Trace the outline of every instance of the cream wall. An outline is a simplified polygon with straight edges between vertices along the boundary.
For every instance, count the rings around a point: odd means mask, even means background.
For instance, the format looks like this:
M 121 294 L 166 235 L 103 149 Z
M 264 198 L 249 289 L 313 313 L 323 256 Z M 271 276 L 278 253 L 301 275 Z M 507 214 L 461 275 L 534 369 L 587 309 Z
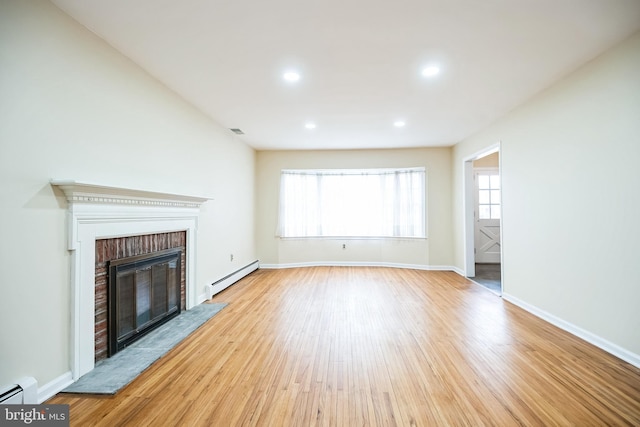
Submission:
M 336 151 L 261 151 L 257 153 L 256 171 L 257 209 L 259 214 L 256 219 L 257 245 L 261 265 L 274 266 L 328 264 L 380 264 L 438 268 L 450 266 L 452 262 L 451 227 L 451 199 L 450 148 L 422 148 L 424 149 Z M 280 239 L 275 236 L 277 221 L 280 179 L 280 170 L 288 169 L 322 168 L 326 169 L 356 168 L 419 167 L 424 166 L 427 172 L 427 239 Z
M 49 179 L 68 179 L 163 192 L 214 197 L 203 205 L 198 227 L 197 289 L 204 294 L 205 286 L 257 259 L 254 243 L 254 152 L 128 60 L 46 1 L 0 1 L 0 236 L 0 343 L 0 386 L 11 383 L 22 376 L 34 376 L 41 387 L 54 382 L 69 371 L 70 288 L 70 261 L 66 238 L 66 202 L 55 194 L 49 183 Z
M 495 152 L 488 155 L 482 157 L 474 161 L 473 162 L 473 168 L 499 168 L 499 152 Z
M 464 265 L 462 202 L 462 165 L 465 158 L 500 141 L 503 191 L 503 282 L 505 297 L 541 314 L 640 365 L 640 280 L 638 274 L 640 230 L 640 171 L 640 37 L 640 32 L 619 46 L 588 64 L 478 134 L 456 145 L 453 150 L 454 264 L 462 269 Z

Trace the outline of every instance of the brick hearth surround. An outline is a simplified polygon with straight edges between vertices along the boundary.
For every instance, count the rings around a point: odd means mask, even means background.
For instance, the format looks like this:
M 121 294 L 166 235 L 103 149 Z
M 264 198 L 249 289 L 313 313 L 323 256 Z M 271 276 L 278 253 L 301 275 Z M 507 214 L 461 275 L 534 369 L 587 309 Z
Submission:
M 125 258 L 133 256 L 149 254 L 167 249 L 182 248 L 181 267 L 181 310 L 185 310 L 186 304 L 186 275 L 185 271 L 186 249 L 186 231 L 173 232 L 115 238 L 100 239 L 95 241 L 95 362 L 107 358 L 108 352 L 107 320 L 108 312 L 107 296 L 108 288 L 107 267 L 108 261 Z

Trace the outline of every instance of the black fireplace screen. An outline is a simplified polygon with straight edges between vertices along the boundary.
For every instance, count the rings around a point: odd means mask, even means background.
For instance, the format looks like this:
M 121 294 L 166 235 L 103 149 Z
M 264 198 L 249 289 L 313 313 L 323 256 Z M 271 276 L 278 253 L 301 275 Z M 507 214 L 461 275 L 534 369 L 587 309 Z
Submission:
M 114 354 L 163 323 L 180 313 L 181 249 L 171 249 L 166 251 L 156 252 L 151 254 L 120 259 L 111 261 L 108 266 L 109 276 L 109 292 L 108 296 L 109 314 L 108 340 L 109 344 L 109 357 Z

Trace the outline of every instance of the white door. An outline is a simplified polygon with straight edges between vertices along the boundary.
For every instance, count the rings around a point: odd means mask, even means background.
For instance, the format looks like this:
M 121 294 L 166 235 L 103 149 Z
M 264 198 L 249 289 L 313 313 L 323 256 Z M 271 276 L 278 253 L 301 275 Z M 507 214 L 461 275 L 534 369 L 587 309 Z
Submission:
M 500 263 L 501 259 L 500 230 L 501 198 L 500 177 L 497 169 L 477 169 L 475 172 L 476 199 L 475 220 L 475 263 Z

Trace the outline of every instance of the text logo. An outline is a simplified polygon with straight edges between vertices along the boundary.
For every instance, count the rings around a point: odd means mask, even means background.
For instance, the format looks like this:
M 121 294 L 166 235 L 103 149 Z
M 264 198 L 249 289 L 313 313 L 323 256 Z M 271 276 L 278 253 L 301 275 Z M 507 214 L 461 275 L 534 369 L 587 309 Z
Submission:
M 4 405 L 0 406 L 0 427 L 9 426 L 28 426 L 51 427 L 69 427 L 69 405 Z

